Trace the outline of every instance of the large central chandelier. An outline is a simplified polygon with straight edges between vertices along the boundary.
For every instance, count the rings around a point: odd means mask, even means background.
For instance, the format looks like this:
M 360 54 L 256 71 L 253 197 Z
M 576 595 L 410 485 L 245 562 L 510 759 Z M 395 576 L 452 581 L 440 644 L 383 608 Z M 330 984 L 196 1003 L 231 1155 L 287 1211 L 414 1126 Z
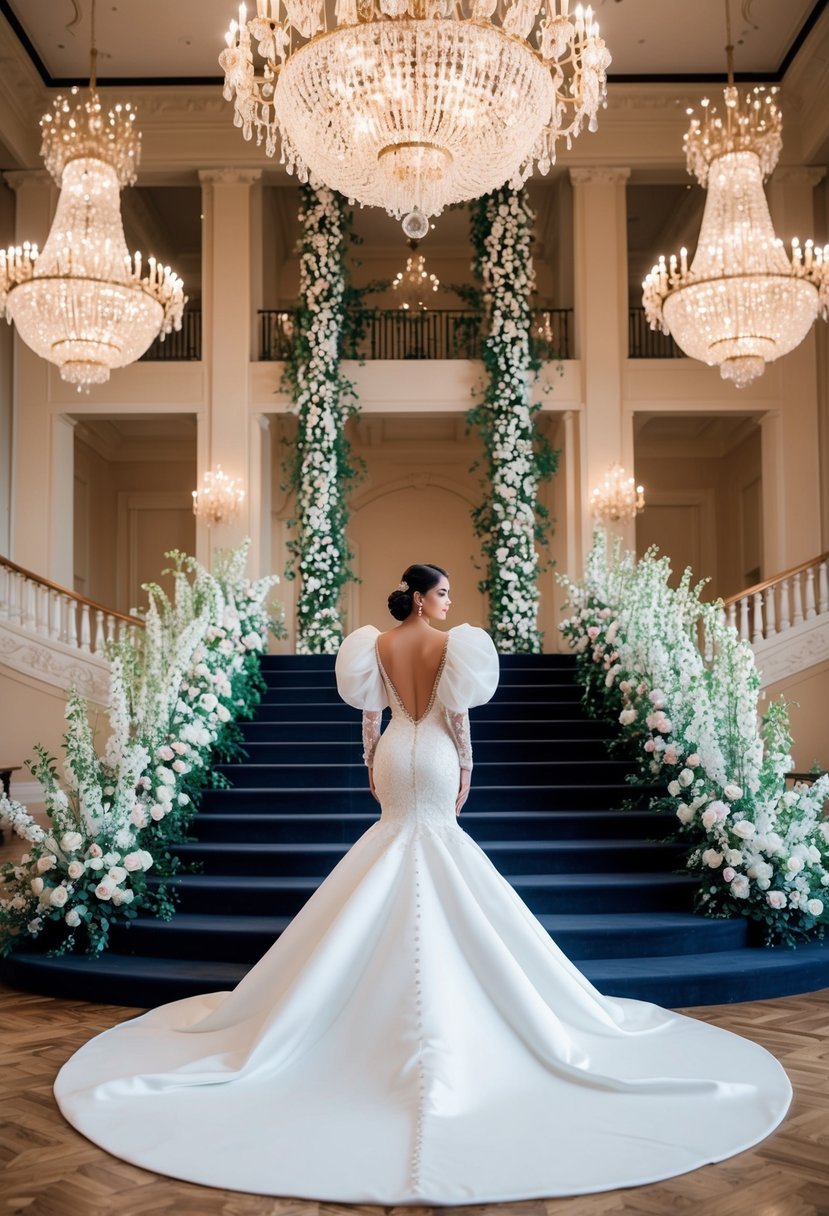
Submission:
M 120 209 L 120 189 L 136 181 L 141 136 L 135 127 L 135 112 L 129 104 L 118 104 L 106 112 L 95 89 L 95 51 L 93 33 L 91 81 L 88 96 L 82 100 L 76 86 L 68 97 L 58 95 L 51 110 L 41 119 L 43 163 L 61 189 L 55 216 L 43 250 L 29 243 L 0 252 L 0 310 L 16 325 L 21 338 L 35 353 L 58 366 L 62 379 L 82 389 L 108 381 L 111 369 L 125 366 L 140 357 L 156 337 L 180 328 L 185 297 L 181 280 L 170 268 L 149 257 L 145 274 L 140 252 L 131 257 L 126 246 Z
M 279 141 L 282 162 L 304 182 L 310 176 L 362 204 L 379 206 L 403 221 L 405 234 L 419 240 L 428 232 L 428 219 L 449 204 L 478 197 L 510 180 L 517 186 L 530 175 L 534 162 L 543 174 L 554 164 L 556 140 L 576 138 L 585 123 L 595 131 L 597 111 L 604 101 L 609 55 L 589 8 L 570 11 L 570 0 L 362 0 L 335 0 L 335 19 L 330 25 L 325 0 L 284 0 L 257 0 L 256 16 L 248 20 L 244 3 L 230 29 L 220 63 L 225 73 L 224 97 L 235 100 L 235 124 L 273 156 Z
M 820 311 L 826 317 L 829 300 L 829 251 L 793 240 L 791 258 L 775 234 L 762 182 L 775 169 L 782 146 L 782 117 L 773 97 L 778 90 L 755 87 L 742 97 L 733 83 L 733 52 L 726 0 L 728 75 L 722 114 L 704 99 L 701 116 L 693 116 L 685 140 L 687 168 L 708 191 L 696 254 L 689 267 L 685 248 L 667 262 L 663 255 L 643 282 L 643 304 L 651 327 L 672 335 L 686 355 L 719 368 L 722 378 L 742 387 L 763 374 L 766 365 L 800 345 Z

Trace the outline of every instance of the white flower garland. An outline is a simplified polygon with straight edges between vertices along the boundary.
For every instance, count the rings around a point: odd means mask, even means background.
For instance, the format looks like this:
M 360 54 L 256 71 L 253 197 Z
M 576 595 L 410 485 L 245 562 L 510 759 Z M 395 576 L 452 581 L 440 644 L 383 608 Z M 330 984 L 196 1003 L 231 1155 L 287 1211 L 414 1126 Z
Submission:
M 355 475 L 344 430 L 348 417 L 356 412 L 352 385 L 340 375 L 340 357 L 345 326 L 348 285 L 344 261 L 347 221 L 344 199 L 329 188 L 303 186 L 299 217 L 304 229 L 300 247 L 300 297 L 293 350 L 287 372 L 293 387 L 293 409 L 299 421 L 291 478 L 296 496 L 295 538 L 290 545 L 294 563 L 288 577 L 300 576 L 296 608 L 297 632 L 296 651 L 301 654 L 335 653 L 344 637 L 340 604 L 342 586 L 353 577 L 345 532 L 348 516 L 346 497 L 349 480 Z
M 535 283 L 531 249 L 534 214 L 523 192 L 504 186 L 472 205 L 472 233 L 476 256 L 473 268 L 482 285 L 487 334 L 482 355 L 488 379 L 483 402 L 470 411 L 468 417 L 481 433 L 486 455 L 485 500 L 472 514 L 487 562 L 487 574 L 480 587 L 489 594 L 490 633 L 501 653 L 539 652 L 543 641 L 537 625 L 539 600 L 538 581 L 539 563 L 536 542 L 542 535 L 540 520 L 546 516 L 538 501 L 538 482 L 555 472 L 556 456 L 535 432 L 533 417 L 540 406 L 531 404 L 531 385 L 539 365 L 532 348 L 530 296 Z
M 617 716 L 646 781 L 667 781 L 667 792 L 652 804 L 676 814 L 679 838 L 688 843 L 687 867 L 701 877 L 697 906 L 711 916 L 746 915 L 762 923 L 768 944 L 822 935 L 829 920 L 829 822 L 821 817 L 829 793 L 829 775 L 786 789 L 786 775 L 792 768 L 787 710 L 783 701 L 770 706 L 761 727 L 758 717 L 759 679 L 751 648 L 726 624 L 721 604 L 702 604 L 699 597 L 703 583 L 692 589 L 689 570 L 676 590 L 669 587 L 670 563 L 650 552 L 638 562 L 617 543 L 608 559 L 605 534 L 597 532 L 581 585 L 565 579 L 572 615 L 559 626 L 578 655 L 587 706 L 600 717 Z
M 158 587 L 152 586 L 145 630 L 113 648 L 109 716 L 110 735 L 102 758 L 96 753 L 86 703 L 73 692 L 66 710 L 65 782 L 61 784 L 55 760 L 39 747 L 32 771 L 44 787 L 49 827 L 45 832 L 19 803 L 0 797 L 0 819 L 34 847 L 18 861 L 0 867 L 3 886 L 0 901 L 0 949 L 5 953 L 28 938 L 43 937 L 60 953 L 74 948 L 77 929 L 84 927 L 89 950 L 96 953 L 106 947 L 111 921 L 135 916 L 139 907 L 169 917 L 174 907 L 164 882 L 153 892 L 145 879 L 150 868 L 168 878 L 178 866 L 171 849 L 185 836 L 198 794 L 209 778 L 212 750 L 218 745 L 230 756 L 237 746 L 232 719 L 249 713 L 259 698 L 261 683 L 258 662 L 269 628 L 279 628 L 264 606 L 275 577 L 251 583 L 243 577 L 247 546 L 220 557 L 211 575 L 192 559 L 174 553 L 176 597 L 172 604 Z

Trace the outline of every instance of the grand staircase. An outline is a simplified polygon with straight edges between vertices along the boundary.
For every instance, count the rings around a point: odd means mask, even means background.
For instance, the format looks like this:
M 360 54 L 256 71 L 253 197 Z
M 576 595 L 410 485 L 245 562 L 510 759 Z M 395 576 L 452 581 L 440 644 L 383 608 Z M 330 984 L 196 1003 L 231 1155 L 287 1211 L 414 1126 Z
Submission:
M 461 821 L 565 951 L 603 992 L 676 1007 L 778 996 L 829 987 L 829 944 L 770 950 L 752 944 L 748 920 L 707 920 L 690 912 L 695 880 L 680 871 L 681 853 L 663 838 L 669 824 L 646 806 L 652 791 L 626 784 L 627 763 L 608 758 L 605 741 L 615 728 L 584 716 L 572 658 L 566 655 L 503 657 L 501 683 L 494 700 L 471 714 L 475 757 L 473 791 Z M 97 960 L 80 955 L 56 958 L 19 950 L 0 967 L 2 978 L 29 990 L 98 1001 L 145 1006 L 234 985 L 270 945 L 348 848 L 378 816 L 361 760 L 360 715 L 338 701 L 331 658 L 269 655 L 262 662 L 269 688 L 254 720 L 245 726 L 248 762 L 221 766 L 232 787 L 207 793 L 193 828 L 198 841 L 180 847 L 180 857 L 200 870 L 180 877 L 180 910 L 169 923 L 143 916 L 114 932 L 111 949 Z M 632 797 L 638 809 L 620 809 Z

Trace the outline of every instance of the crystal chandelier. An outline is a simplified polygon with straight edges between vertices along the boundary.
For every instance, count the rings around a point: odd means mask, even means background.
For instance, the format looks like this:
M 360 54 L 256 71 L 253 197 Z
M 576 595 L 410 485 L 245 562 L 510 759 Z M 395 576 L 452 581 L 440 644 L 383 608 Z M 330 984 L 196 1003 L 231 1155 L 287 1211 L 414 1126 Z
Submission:
M 601 484 L 591 492 L 591 512 L 600 522 L 605 523 L 633 520 L 645 507 L 643 486 L 636 485 L 634 477 L 626 477 L 624 469 L 614 463 Z
M 597 111 L 604 101 L 609 55 L 589 8 L 569 11 L 569 0 L 443 0 L 335 0 L 333 22 L 324 0 L 284 0 L 257 0 L 257 15 L 249 21 L 243 3 L 219 60 L 225 74 L 224 97 L 235 100 L 234 123 L 273 156 L 280 136 L 282 162 L 303 181 L 314 178 L 363 205 L 379 206 L 403 221 L 406 235 L 419 240 L 428 232 L 428 219 L 451 203 L 478 197 L 510 180 L 517 186 L 530 175 L 534 162 L 544 174 L 554 162 L 556 140 L 566 138 L 568 148 L 585 123 L 595 131 Z
M 95 88 L 95 50 L 93 33 L 91 80 L 88 97 L 83 101 L 76 86 L 69 97 L 57 96 L 52 109 L 41 119 L 43 162 L 61 190 L 54 219 L 42 252 L 29 243 L 0 252 L 0 310 L 15 324 L 22 339 L 37 355 L 59 366 L 61 377 L 81 390 L 108 381 L 111 369 L 125 366 L 140 357 L 156 337 L 180 329 L 184 300 L 182 280 L 169 268 L 149 257 L 144 275 L 140 252 L 131 257 L 127 250 L 120 211 L 120 188 L 135 182 L 140 154 L 140 134 L 135 128 L 135 112 L 128 103 L 105 111 Z
M 196 517 L 205 519 L 208 525 L 223 523 L 235 517 L 244 502 L 245 492 L 239 480 L 229 477 L 218 464 L 215 472 L 207 471 L 203 476 L 201 489 L 192 491 L 193 505 L 193 512 Z
M 726 0 L 728 77 L 722 115 L 704 99 L 701 117 L 693 116 L 685 140 L 687 168 L 708 191 L 696 254 L 689 268 L 685 249 L 668 261 L 662 256 L 643 282 L 643 303 L 650 325 L 672 335 L 686 355 L 719 368 L 721 377 L 741 388 L 764 373 L 765 365 L 796 348 L 805 337 L 819 312 L 826 318 L 829 301 L 829 246 L 819 249 L 807 240 L 804 250 L 794 239 L 791 259 L 775 234 L 762 184 L 775 168 L 782 148 L 782 117 L 773 97 L 777 90 L 755 87 L 742 97 L 733 84 L 733 51 Z
M 429 292 L 436 293 L 440 287 L 440 282 L 436 275 L 427 271 L 425 257 L 414 253 L 417 247 L 417 242 L 413 240 L 409 243 L 414 252 L 407 258 L 405 270 L 399 271 L 391 285 L 400 300 L 399 309 L 410 311 L 428 311 L 428 306 L 423 299 Z

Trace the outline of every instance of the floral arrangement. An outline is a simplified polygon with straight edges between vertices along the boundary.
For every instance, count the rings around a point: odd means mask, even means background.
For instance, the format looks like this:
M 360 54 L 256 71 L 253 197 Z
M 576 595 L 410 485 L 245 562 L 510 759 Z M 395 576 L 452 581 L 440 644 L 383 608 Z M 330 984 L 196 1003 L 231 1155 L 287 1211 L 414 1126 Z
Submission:
M 300 299 L 295 318 L 295 337 L 286 372 L 298 425 L 288 481 L 296 496 L 295 536 L 289 545 L 292 561 L 287 577 L 300 577 L 296 608 L 297 634 L 296 651 L 302 654 L 335 653 L 344 637 L 340 602 L 342 586 L 354 579 L 345 531 L 348 521 L 347 494 L 351 482 L 361 471 L 352 457 L 345 431 L 346 420 L 358 412 L 353 385 L 343 376 L 340 365 L 346 342 L 353 341 L 349 326 L 355 323 L 349 306 L 353 294 L 344 262 L 350 219 L 345 200 L 330 188 L 302 185 L 299 217 L 303 232 L 300 243 Z
M 559 627 L 577 654 L 586 707 L 597 716 L 617 719 L 622 729 L 621 744 L 637 759 L 637 778 L 666 785 L 652 805 L 675 815 L 677 838 L 687 843 L 687 868 L 699 877 L 696 907 L 715 918 L 743 914 L 761 923 L 766 944 L 787 943 L 822 935 L 829 918 L 829 821 L 821 814 L 829 793 L 829 775 L 788 788 L 786 777 L 793 767 L 786 703 L 772 703 L 761 722 L 758 716 L 760 681 L 751 648 L 726 622 L 721 603 L 702 603 L 703 582 L 693 587 L 689 570 L 675 590 L 669 586 L 671 571 L 668 559 L 650 551 L 638 562 L 616 542 L 608 555 L 606 536 L 598 531 L 580 584 L 561 577 L 568 590 L 570 615 Z
M 533 419 L 541 405 L 531 403 L 531 385 L 540 364 L 532 342 L 530 296 L 535 283 L 531 252 L 533 213 L 525 194 L 506 185 L 472 204 L 472 238 L 475 254 L 472 269 L 482 286 L 483 319 L 487 333 L 482 352 L 487 381 L 482 401 L 467 413 L 468 421 L 477 428 L 484 446 L 484 500 L 473 512 L 473 521 L 488 568 L 479 588 L 489 595 L 489 627 L 497 648 L 501 653 L 540 652 L 542 639 L 537 625 L 539 560 L 536 544 L 545 538 L 546 511 L 538 500 L 538 481 L 550 478 L 557 468 L 557 455 L 535 429 Z
M 202 788 L 211 780 L 211 761 L 236 755 L 241 735 L 236 720 L 250 715 L 263 689 L 257 656 L 265 649 L 268 632 L 282 629 L 265 607 L 275 577 L 250 582 L 243 577 L 248 545 L 219 556 L 213 575 L 178 551 L 167 555 L 174 560 L 174 598 L 171 602 L 159 586 L 150 585 L 145 625 L 111 648 L 111 683 L 107 742 L 99 756 L 85 701 L 73 692 L 68 699 L 63 783 L 55 759 L 38 746 L 31 770 L 43 786 L 49 827 L 42 828 L 19 803 L 0 797 L 0 819 L 32 846 L 20 860 L 0 867 L 0 951 L 7 953 L 21 942 L 35 937 L 60 953 L 74 949 L 80 931 L 91 954 L 105 949 L 113 921 L 132 919 L 140 909 L 169 918 L 173 910 L 172 894 L 165 880 L 176 872 L 175 844 L 185 838 Z M 160 880 L 152 885 L 147 876 L 150 869 Z

